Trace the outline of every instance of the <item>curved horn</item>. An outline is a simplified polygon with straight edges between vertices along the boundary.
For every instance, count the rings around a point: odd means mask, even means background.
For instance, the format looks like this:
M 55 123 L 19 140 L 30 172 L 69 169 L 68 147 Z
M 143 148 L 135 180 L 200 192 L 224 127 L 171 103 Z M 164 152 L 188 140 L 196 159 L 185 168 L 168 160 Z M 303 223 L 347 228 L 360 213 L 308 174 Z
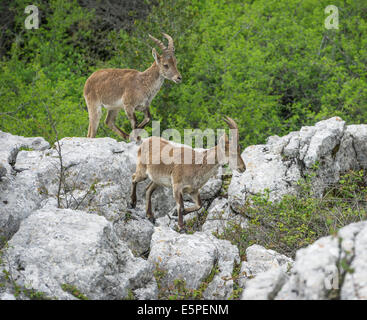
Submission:
M 226 115 L 224 119 L 223 117 L 223 121 L 225 121 L 229 127 L 231 129 L 235 129 L 236 131 L 237 144 L 238 142 L 239 144 L 239 138 L 238 127 L 235 121 L 229 117 L 227 116 Z
M 226 115 L 224 119 L 223 117 L 223 119 L 231 129 L 238 129 L 238 127 L 235 121 L 234 120 L 227 116 Z
M 167 50 L 167 49 L 163 43 L 164 42 L 162 42 L 149 34 L 149 36 L 161 49 L 163 51 Z
M 164 37 L 168 40 L 168 47 L 167 49 L 172 52 L 174 52 L 175 49 L 174 48 L 173 40 L 172 37 L 167 34 L 163 33 L 162 33 Z

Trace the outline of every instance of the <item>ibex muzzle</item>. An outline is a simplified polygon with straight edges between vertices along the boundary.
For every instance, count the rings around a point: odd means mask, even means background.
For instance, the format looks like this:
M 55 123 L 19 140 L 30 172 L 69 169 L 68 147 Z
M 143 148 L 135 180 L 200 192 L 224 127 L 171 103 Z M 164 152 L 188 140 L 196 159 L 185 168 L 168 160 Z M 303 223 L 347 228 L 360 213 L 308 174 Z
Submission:
M 169 79 L 177 83 L 181 82 L 182 78 L 177 68 L 177 64 L 174 52 L 174 47 L 173 40 L 168 34 L 162 34 L 167 38 L 168 43 L 167 47 L 160 41 L 149 35 L 150 38 L 159 46 L 162 51 L 160 56 L 155 49 L 151 50 L 155 61 L 152 66 L 143 72 L 131 69 L 102 69 L 95 72 L 88 78 L 84 87 L 84 97 L 87 105 L 89 116 L 89 125 L 87 138 L 95 138 L 102 113 L 101 109 L 103 105 L 107 110 L 107 116 L 105 122 L 108 127 L 124 139 L 130 139 L 129 135 L 116 126 L 115 121 L 119 111 L 123 108 L 130 122 L 132 130 L 137 129 L 142 129 L 148 124 L 151 119 L 149 108 L 151 102 L 160 89 L 165 79 Z M 134 110 L 144 111 L 144 120 L 138 125 Z

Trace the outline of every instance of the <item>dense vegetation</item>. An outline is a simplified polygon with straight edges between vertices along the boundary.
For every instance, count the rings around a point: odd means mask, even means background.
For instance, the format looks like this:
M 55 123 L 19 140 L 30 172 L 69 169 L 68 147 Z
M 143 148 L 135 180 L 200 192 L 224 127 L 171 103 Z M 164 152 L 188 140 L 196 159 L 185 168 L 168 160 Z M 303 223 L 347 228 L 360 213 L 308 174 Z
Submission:
M 7 3 L 3 0 L 0 6 L 2 12 L 0 78 L 0 130 L 27 136 L 41 135 L 52 141 L 54 135 L 47 110 L 51 112 L 60 138 L 66 136 L 87 136 L 88 116 L 82 92 L 87 77 L 95 70 L 106 67 L 146 69 L 153 61 L 148 33 L 160 38 L 162 30 L 174 37 L 179 69 L 183 77 L 183 83 L 179 85 L 167 81 L 153 101 L 151 109 L 154 120 L 161 120 L 161 129 L 174 128 L 181 130 L 185 128 L 220 128 L 226 125 L 219 119 L 224 113 L 236 119 L 240 126 L 240 138 L 243 146 L 264 141 L 267 136 L 275 134 L 281 135 L 330 116 L 339 115 L 350 123 L 367 123 L 367 6 L 364 0 L 336 0 L 332 3 L 339 8 L 339 29 L 325 29 L 324 21 L 328 15 L 323 11 L 330 1 L 321 0 L 205 0 L 109 1 L 110 7 L 97 0 L 39 0 L 35 1 L 17 0 Z M 41 17 L 39 30 L 25 30 L 24 25 L 25 15 L 24 8 L 30 4 L 38 5 Z M 103 125 L 102 120 L 97 136 L 118 137 Z M 122 112 L 118 124 L 129 131 L 131 126 Z

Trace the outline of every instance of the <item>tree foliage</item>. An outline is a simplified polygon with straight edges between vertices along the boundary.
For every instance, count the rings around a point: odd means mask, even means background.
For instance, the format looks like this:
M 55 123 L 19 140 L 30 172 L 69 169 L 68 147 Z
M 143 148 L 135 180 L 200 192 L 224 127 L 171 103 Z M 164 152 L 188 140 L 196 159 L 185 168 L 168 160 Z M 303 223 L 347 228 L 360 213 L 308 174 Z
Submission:
M 221 115 L 228 115 L 237 120 L 240 128 L 240 139 L 243 146 L 262 142 L 270 135 L 282 135 L 325 118 L 338 115 L 350 123 L 367 123 L 367 6 L 364 0 L 336 0 L 332 3 L 339 8 L 339 29 L 326 29 L 324 23 L 327 15 L 324 10 L 330 3 L 325 0 L 191 0 L 137 1 L 136 11 L 121 14 L 127 22 L 116 25 L 117 18 L 111 22 L 103 17 L 103 8 L 92 5 L 99 1 L 56 0 L 32 2 L 38 6 L 41 14 L 40 29 L 27 31 L 24 27 L 26 0 L 15 0 L 7 8 L 15 20 L 7 23 L 13 27 L 4 31 L 3 39 L 10 40 L 0 63 L 0 130 L 30 136 L 41 135 L 51 139 L 54 133 L 47 119 L 46 105 L 51 110 L 60 136 L 87 136 L 88 116 L 82 92 L 85 81 L 94 70 L 109 67 L 146 69 L 153 61 L 148 33 L 160 38 L 163 31 L 174 37 L 179 69 L 183 77 L 183 83 L 179 85 L 167 81 L 153 101 L 151 108 L 153 119 L 161 121 L 161 129 L 174 128 L 182 131 L 186 128 L 226 128 Z M 101 120 L 98 136 L 118 137 L 103 125 Z M 131 126 L 122 111 L 117 124 L 129 131 Z

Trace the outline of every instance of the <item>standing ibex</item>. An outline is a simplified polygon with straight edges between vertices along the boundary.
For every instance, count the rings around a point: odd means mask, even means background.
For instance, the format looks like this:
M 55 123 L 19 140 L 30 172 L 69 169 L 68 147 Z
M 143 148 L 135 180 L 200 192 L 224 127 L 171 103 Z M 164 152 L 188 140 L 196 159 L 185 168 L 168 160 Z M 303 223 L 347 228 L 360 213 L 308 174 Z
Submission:
M 84 87 L 84 96 L 87 106 L 89 114 L 89 125 L 87 138 L 95 138 L 102 113 L 101 108 L 103 105 L 107 110 L 106 125 L 124 139 L 128 139 L 129 135 L 116 126 L 115 121 L 120 109 L 124 109 L 127 116 L 130 121 L 132 129 L 142 129 L 151 119 L 149 107 L 152 100 L 160 89 L 163 83 L 165 78 L 173 81 L 177 83 L 181 82 L 181 75 L 177 69 L 173 40 L 169 35 L 163 33 L 169 42 L 167 47 L 160 41 L 150 35 L 148 36 L 163 50 L 160 56 L 153 47 L 152 52 L 155 61 L 148 69 L 143 72 L 130 69 L 102 69 L 95 72 L 88 78 Z M 135 114 L 135 110 L 144 111 L 144 117 L 143 121 L 138 126 Z
M 221 137 L 217 146 L 203 151 L 196 150 L 185 146 L 178 146 L 162 138 L 154 136 L 144 140 L 138 150 L 136 171 L 132 177 L 131 206 L 133 209 L 136 205 L 136 186 L 138 182 L 144 181 L 148 176 L 151 181 L 147 187 L 146 192 L 146 214 L 150 221 L 154 222 L 154 217 L 151 206 L 151 200 L 152 194 L 158 185 L 162 186 L 172 187 L 175 200 L 178 217 L 178 222 L 179 230 L 183 231 L 183 215 L 200 209 L 202 205 L 200 197 L 199 190 L 217 171 L 219 166 L 224 163 L 223 160 L 230 159 L 229 164 L 231 168 L 239 171 L 244 172 L 246 168 L 245 164 L 240 154 L 240 148 L 238 142 L 238 127 L 234 120 L 228 117 L 224 120 L 235 133 L 233 137 L 229 140 L 226 134 Z M 183 202 L 183 193 L 188 193 L 194 200 L 195 206 L 185 209 Z

